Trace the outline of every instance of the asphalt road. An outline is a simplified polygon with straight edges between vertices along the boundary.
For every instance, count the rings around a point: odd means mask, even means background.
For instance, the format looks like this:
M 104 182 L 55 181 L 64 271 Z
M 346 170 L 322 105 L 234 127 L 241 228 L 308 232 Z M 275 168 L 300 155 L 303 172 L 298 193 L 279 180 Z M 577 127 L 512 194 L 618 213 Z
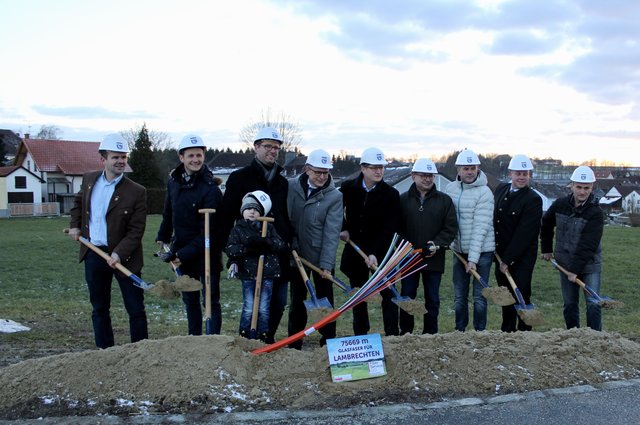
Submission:
M 311 425 L 330 424 L 410 425 L 415 424 L 443 425 L 448 424 L 462 425 L 505 424 L 542 425 L 573 425 L 596 424 L 617 425 L 640 424 L 640 379 L 610 382 L 598 387 L 585 386 L 548 390 L 488 398 L 470 398 L 422 405 L 411 404 L 316 411 L 278 411 L 200 415 L 154 415 L 130 417 L 101 416 L 85 417 L 49 418 L 20 421 L 0 421 L 0 425 L 11 424 L 36 424 L 41 425 L 58 424 L 103 424 L 107 425 L 134 424 L 280 424 L 288 425 L 297 424 Z

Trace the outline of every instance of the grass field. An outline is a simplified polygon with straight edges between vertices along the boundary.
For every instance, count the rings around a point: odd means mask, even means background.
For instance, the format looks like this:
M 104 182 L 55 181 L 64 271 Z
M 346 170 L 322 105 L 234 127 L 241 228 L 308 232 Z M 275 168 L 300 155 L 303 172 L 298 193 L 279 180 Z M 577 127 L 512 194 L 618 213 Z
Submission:
M 30 327 L 32 331 L 0 335 L 1 345 L 6 344 L 30 357 L 37 357 L 41 353 L 73 351 L 94 347 L 91 323 L 91 310 L 83 274 L 84 268 L 77 260 L 78 244 L 62 233 L 62 229 L 68 226 L 68 218 L 17 218 L 0 220 L 2 243 L 0 250 L 0 319 L 11 319 Z M 604 234 L 603 247 L 604 266 L 601 293 L 624 302 L 625 308 L 617 310 L 603 310 L 603 330 L 619 333 L 633 339 L 640 338 L 639 319 L 640 294 L 637 275 L 637 247 L 640 243 L 640 228 L 607 227 Z M 547 262 L 538 261 L 534 277 L 532 301 L 545 317 L 546 324 L 535 329 L 539 331 L 564 327 L 558 273 Z M 149 321 L 150 337 L 156 339 L 186 334 L 186 319 L 181 301 L 164 300 L 148 295 L 146 302 Z M 155 249 L 154 239 L 160 220 L 160 216 L 149 216 L 144 240 L 145 256 L 144 280 L 151 282 L 174 277 L 169 267 L 152 256 Z M 224 334 L 235 334 L 238 328 L 241 299 L 240 285 L 238 281 L 226 279 L 226 272 L 221 283 Z M 450 262 L 448 257 L 447 271 L 443 277 L 441 292 L 440 332 L 452 332 L 454 320 Z M 113 287 L 112 315 L 117 344 L 128 342 L 128 323 L 117 285 Z M 488 330 L 499 330 L 501 318 L 500 308 L 490 304 L 488 323 Z M 381 314 L 379 306 L 370 306 L 371 332 L 382 332 Z M 347 313 L 338 320 L 338 336 L 351 335 L 351 314 Z M 280 338 L 286 334 L 286 313 L 279 330 Z M 341 305 L 346 299 L 337 289 L 336 304 Z M 581 301 L 581 321 L 585 324 L 583 300 Z M 416 324 L 417 331 L 422 328 L 420 319 Z M 493 273 L 489 284 L 494 285 Z M 339 272 L 338 277 L 347 281 Z

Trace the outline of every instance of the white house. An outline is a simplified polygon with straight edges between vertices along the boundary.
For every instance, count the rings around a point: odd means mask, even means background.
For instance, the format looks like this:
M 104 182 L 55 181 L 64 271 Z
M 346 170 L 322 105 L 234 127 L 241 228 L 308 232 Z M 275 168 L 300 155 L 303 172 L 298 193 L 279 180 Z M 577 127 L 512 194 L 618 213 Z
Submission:
M 11 207 L 11 205 L 26 204 L 41 204 L 41 186 L 44 181 L 40 177 L 21 166 L 11 166 L 7 167 L 0 167 L 0 217 L 6 217 L 12 215 L 32 215 L 37 212 L 37 206 L 35 213 L 32 206 L 30 210 L 17 206 Z

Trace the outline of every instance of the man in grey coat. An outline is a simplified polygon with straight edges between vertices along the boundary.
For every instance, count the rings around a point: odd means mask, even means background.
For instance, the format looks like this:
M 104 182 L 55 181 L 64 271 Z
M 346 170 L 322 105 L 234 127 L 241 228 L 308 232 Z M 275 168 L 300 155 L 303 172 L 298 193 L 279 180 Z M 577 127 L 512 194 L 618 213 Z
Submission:
M 302 257 L 321 269 L 322 273 L 313 272 L 312 276 L 318 298 L 327 298 L 332 305 L 334 301 L 331 277 L 334 273 L 337 250 L 342 223 L 343 205 L 341 192 L 336 189 L 330 173 L 332 167 L 330 154 L 321 149 L 316 149 L 309 154 L 303 173 L 298 178 L 290 179 L 287 200 L 289 217 L 294 230 L 294 234 L 292 246 Z M 307 322 L 307 314 L 304 303 L 308 293 L 300 273 L 291 273 L 291 299 L 289 312 L 288 333 L 292 335 L 304 329 Z M 332 322 L 319 330 L 321 336 L 321 345 L 325 344 L 327 339 L 336 338 L 336 323 Z M 302 339 L 290 345 L 291 348 L 302 349 Z

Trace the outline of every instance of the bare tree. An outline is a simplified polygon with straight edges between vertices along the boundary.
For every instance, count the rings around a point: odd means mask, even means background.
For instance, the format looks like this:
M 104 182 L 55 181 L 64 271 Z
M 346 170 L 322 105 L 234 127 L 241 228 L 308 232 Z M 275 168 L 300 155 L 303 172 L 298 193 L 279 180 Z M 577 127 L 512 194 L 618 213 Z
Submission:
M 40 130 L 34 138 L 37 139 L 56 140 L 60 140 L 60 134 L 62 133 L 61 129 L 56 126 L 52 125 L 42 125 Z
M 145 122 L 142 125 L 126 130 L 120 132 L 121 136 L 127 141 L 130 149 L 133 150 L 136 142 L 143 129 L 143 127 L 148 134 L 148 138 L 154 151 L 159 151 L 171 149 L 172 141 L 169 135 L 164 132 L 152 130 L 148 130 Z
M 252 149 L 256 135 L 262 128 L 267 126 L 274 127 L 279 133 L 283 141 L 281 152 L 278 158 L 279 162 L 283 160 L 285 152 L 290 152 L 295 151 L 300 147 L 302 140 L 301 130 L 298 121 L 289 115 L 282 111 L 275 114 L 268 108 L 262 111 L 260 118 L 252 123 L 245 126 L 240 132 L 240 141 Z

